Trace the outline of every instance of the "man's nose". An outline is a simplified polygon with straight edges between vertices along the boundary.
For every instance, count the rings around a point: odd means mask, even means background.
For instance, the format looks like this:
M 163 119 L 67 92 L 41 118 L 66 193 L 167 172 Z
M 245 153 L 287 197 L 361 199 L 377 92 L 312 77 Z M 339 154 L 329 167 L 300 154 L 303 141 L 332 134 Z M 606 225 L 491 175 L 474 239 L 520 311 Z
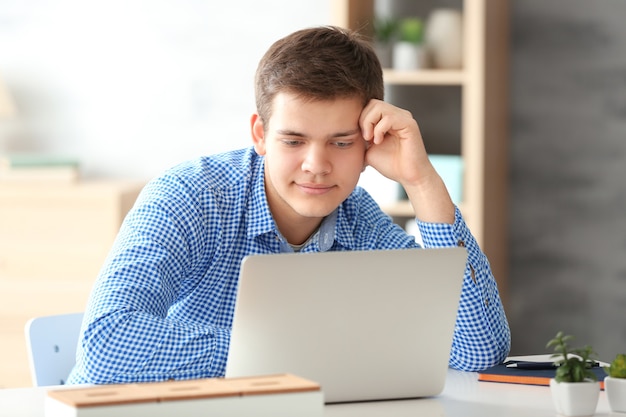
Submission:
M 321 175 L 328 174 L 331 170 L 332 165 L 327 151 L 323 145 L 310 145 L 307 150 L 302 163 L 302 171 L 309 172 L 315 175 Z

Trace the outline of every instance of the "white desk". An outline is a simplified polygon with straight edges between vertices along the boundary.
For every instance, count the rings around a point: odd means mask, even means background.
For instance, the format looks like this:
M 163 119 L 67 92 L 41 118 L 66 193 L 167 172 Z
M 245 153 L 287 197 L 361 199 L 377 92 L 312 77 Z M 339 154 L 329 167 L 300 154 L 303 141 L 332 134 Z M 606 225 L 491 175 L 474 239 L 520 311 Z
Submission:
M 424 416 L 453 417 L 524 417 L 528 416 L 537 417 L 549 416 L 553 417 L 557 415 L 553 404 L 549 387 L 494 383 L 490 382 L 479 382 L 477 374 L 449 370 L 444 390 L 441 395 L 434 398 L 396 401 L 346 404 L 327 406 L 325 412 L 325 417 L 371 417 L 375 416 L 406 417 Z M 607 399 L 602 390 L 595 416 L 607 416 L 611 415 Z
M 552 403 L 549 387 L 479 382 L 476 373 L 467 373 L 449 370 L 445 388 L 441 395 L 434 398 L 328 405 L 325 409 L 325 417 L 413 417 L 418 416 L 457 417 L 519 417 L 526 416 L 539 417 L 546 416 L 555 417 L 556 413 Z M 44 413 L 43 406 L 47 388 L 19 388 L 0 390 L 0 417 L 42 417 Z M 611 414 L 604 391 L 602 391 L 595 416 L 617 415 Z

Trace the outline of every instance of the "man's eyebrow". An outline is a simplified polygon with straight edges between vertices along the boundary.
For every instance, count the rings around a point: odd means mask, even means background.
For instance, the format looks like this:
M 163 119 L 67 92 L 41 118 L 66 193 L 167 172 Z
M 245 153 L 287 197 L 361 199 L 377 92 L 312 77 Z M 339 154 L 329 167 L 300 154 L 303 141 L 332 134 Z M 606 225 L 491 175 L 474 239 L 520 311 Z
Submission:
M 357 129 L 347 130 L 349 131 L 338 132 L 332 135 L 331 136 L 335 138 L 342 137 L 352 136 L 360 133 L 360 129 L 356 128 Z
M 279 135 L 290 136 L 300 137 L 304 137 L 307 135 L 303 135 L 305 134 L 293 130 L 287 129 L 279 129 L 276 131 Z
M 328 136 L 334 138 L 338 138 L 352 136 L 360 133 L 360 129 L 356 128 L 351 130 L 337 132 Z M 308 136 L 303 133 L 294 130 L 288 129 L 278 129 L 276 132 L 280 135 L 286 136 L 299 137 L 304 137 Z

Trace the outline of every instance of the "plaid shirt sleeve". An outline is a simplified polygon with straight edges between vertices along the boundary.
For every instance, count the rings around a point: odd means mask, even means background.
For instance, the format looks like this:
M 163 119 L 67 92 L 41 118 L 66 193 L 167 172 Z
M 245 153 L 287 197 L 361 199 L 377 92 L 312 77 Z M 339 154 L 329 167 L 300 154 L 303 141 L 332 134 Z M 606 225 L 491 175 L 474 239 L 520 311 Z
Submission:
M 157 381 L 222 376 L 228 351 L 229 337 L 229 308 L 213 305 L 228 302 L 228 297 L 207 297 L 207 302 L 194 301 L 184 314 L 177 314 L 173 306 L 182 300 L 189 300 L 193 291 L 198 291 L 202 284 L 191 272 L 200 268 L 201 256 L 216 245 L 210 239 L 218 239 L 218 233 L 209 233 L 195 203 L 198 198 L 172 177 L 165 177 L 146 185 L 135 207 L 126 218 L 93 290 L 85 314 L 81 340 L 77 350 L 77 362 L 68 380 L 69 384 L 83 383 L 100 384 Z M 218 286 L 212 282 L 203 291 L 207 293 Z M 228 281 L 222 280 L 227 283 L 215 291 L 227 292 Z M 166 192 L 169 198 L 161 198 Z
M 510 351 L 510 331 L 494 277 L 488 261 L 470 232 L 457 208 L 455 212 L 455 221 L 453 225 L 445 224 L 417 222 L 425 247 L 440 247 L 465 246 L 469 254 L 454 333 L 449 366 L 453 368 L 466 371 L 479 371 L 502 362 Z

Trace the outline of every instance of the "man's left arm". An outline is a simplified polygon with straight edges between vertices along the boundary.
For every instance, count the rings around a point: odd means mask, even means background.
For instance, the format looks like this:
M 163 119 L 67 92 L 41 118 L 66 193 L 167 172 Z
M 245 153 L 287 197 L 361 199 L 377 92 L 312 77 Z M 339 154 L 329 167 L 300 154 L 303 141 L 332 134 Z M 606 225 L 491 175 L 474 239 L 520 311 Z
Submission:
M 510 349 L 510 332 L 495 280 L 491 271 L 488 261 L 465 224 L 458 208 L 454 206 L 444 183 L 429 160 L 418 125 L 410 112 L 379 100 L 372 100 L 365 106 L 359 121 L 364 138 L 368 143 L 365 161 L 387 178 L 397 181 L 402 185 L 414 209 L 425 247 L 465 246 L 468 252 L 468 259 L 451 352 L 450 366 L 457 369 L 472 371 L 481 370 L 503 361 Z
M 456 322 L 449 365 L 453 368 L 466 371 L 479 371 L 502 362 L 510 351 L 510 331 L 495 279 L 493 275 L 487 258 L 478 245 L 465 223 L 458 208 L 456 208 L 454 224 L 417 222 L 419 227 L 425 247 L 440 247 L 463 246 L 469 252 Z

